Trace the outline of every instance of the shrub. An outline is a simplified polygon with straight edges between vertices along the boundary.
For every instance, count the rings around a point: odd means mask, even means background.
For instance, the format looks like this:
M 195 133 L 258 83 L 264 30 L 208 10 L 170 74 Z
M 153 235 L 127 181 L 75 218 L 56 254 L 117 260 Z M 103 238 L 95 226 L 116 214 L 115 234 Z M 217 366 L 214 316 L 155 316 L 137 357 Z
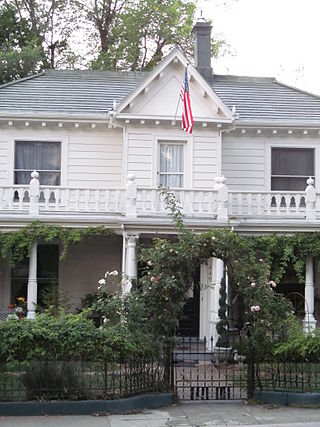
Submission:
M 144 330 L 135 330 L 124 323 L 120 322 L 96 329 L 93 322 L 82 315 L 69 314 L 58 318 L 44 314 L 40 314 L 32 321 L 24 319 L 0 322 L 0 361 L 6 362 L 15 361 L 29 361 L 34 359 L 51 360 L 98 360 L 106 358 L 108 360 L 118 360 L 126 358 L 149 357 L 158 354 L 159 348 L 153 337 Z
M 82 398 L 81 384 L 77 374 L 76 364 L 72 362 L 44 361 L 46 362 L 32 361 L 31 360 L 22 379 L 23 383 L 27 390 L 27 400 L 71 399 Z
M 288 332 L 286 340 L 275 345 L 273 352 L 274 357 L 279 360 L 284 360 L 297 362 L 308 361 L 315 361 L 319 362 L 320 356 L 320 331 L 317 329 L 307 334 L 303 330 L 302 326 L 297 323 L 299 322 L 293 322 L 292 326 Z
M 227 307 L 228 309 L 227 303 L 226 284 L 225 277 L 223 277 L 220 285 L 219 306 L 218 315 L 220 320 L 217 324 L 217 331 L 219 335 L 216 345 L 216 347 L 222 347 L 224 348 L 229 347 L 230 343 L 228 327 L 227 312 Z

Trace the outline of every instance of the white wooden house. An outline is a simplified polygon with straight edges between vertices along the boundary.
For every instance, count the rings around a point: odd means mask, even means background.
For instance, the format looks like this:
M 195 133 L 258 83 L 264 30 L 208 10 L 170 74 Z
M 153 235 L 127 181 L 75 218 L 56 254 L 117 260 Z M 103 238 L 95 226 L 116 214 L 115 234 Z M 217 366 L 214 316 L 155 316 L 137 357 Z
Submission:
M 174 234 L 170 218 L 157 190 L 159 183 L 172 187 L 183 207 L 186 223 L 195 231 L 207 230 L 212 227 L 233 227 L 237 233 L 287 233 L 318 230 L 320 223 L 320 179 L 318 175 L 320 159 L 320 99 L 316 96 L 279 83 L 274 79 L 215 75 L 210 66 L 210 25 L 200 21 L 194 28 L 196 48 L 195 66 L 188 65 L 189 82 L 195 129 L 191 135 L 181 131 L 181 104 L 175 115 L 187 60 L 176 48 L 151 72 L 48 71 L 0 86 L 0 231 L 19 229 L 34 220 L 72 227 L 103 225 L 113 230 L 116 237 L 98 239 L 71 249 L 65 261 L 59 262 L 59 246 L 38 244 L 34 246 L 29 262 L 12 270 L 7 266 L 0 273 L 0 309 L 5 310 L 17 296 L 24 294 L 28 300 L 28 317 L 33 317 L 38 290 L 47 279 L 54 279 L 71 295 L 73 307 L 79 307 L 81 297 L 96 290 L 97 283 L 106 270 L 117 269 L 132 278 L 137 275 L 136 253 L 137 243 L 143 243 L 156 236 Z M 200 266 L 200 283 L 206 284 L 200 294 L 198 319 L 200 336 L 215 335 L 219 285 L 223 269 L 222 262 L 213 258 L 210 264 Z M 314 296 L 319 294 L 320 278 L 313 269 L 313 261 L 310 256 L 306 261 L 306 283 L 301 291 L 306 297 L 306 320 L 315 327 Z

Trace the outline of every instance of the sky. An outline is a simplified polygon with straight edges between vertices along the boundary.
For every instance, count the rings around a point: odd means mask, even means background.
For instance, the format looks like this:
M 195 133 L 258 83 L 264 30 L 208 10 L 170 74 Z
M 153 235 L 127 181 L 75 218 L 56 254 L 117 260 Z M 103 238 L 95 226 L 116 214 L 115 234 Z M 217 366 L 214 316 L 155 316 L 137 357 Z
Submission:
M 229 44 L 228 53 L 212 63 L 214 73 L 256 76 L 274 76 L 280 81 L 320 95 L 320 0 L 199 0 L 197 14 L 202 9 L 204 17 L 213 20 L 213 33 L 224 39 Z

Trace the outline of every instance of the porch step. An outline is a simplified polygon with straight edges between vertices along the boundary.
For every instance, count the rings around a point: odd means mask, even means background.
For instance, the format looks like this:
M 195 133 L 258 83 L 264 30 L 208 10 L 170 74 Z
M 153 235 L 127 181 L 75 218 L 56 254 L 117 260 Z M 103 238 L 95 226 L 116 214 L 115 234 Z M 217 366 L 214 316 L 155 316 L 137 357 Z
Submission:
M 196 337 L 178 337 L 176 345 L 174 349 L 174 363 L 180 366 L 194 366 L 200 362 L 210 362 L 214 363 L 217 359 L 214 351 L 208 350 L 206 346 L 207 342 Z

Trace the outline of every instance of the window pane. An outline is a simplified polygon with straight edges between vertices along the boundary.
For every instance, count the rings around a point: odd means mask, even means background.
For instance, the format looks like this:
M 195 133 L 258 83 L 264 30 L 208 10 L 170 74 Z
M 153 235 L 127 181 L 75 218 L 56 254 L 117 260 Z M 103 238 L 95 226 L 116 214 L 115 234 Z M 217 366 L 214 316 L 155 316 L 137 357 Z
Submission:
M 31 172 L 36 169 L 40 175 L 39 179 L 41 185 L 60 185 L 61 152 L 61 142 L 27 142 L 17 141 L 15 147 L 15 174 L 14 179 L 15 184 L 29 184 L 31 179 Z M 44 172 L 53 170 L 58 172 Z
M 287 148 L 272 148 L 272 175 L 314 176 L 314 149 Z
M 35 146 L 33 142 L 16 142 L 15 149 L 15 169 L 29 169 L 34 170 L 36 165 L 35 160 L 36 155 L 35 154 Z
M 307 177 L 272 177 L 271 182 L 271 190 L 280 191 L 305 191 L 307 184 L 306 182 L 309 177 L 310 176 L 305 176 Z
M 165 187 L 175 188 L 179 188 L 183 187 L 183 175 L 179 175 L 169 174 L 167 175 L 160 175 L 160 184 Z
M 60 172 L 39 172 L 39 180 L 41 185 L 56 186 L 60 185 Z
M 60 170 L 60 166 L 61 162 L 60 160 L 61 154 L 61 143 L 40 142 L 36 142 L 36 170 Z
M 166 145 L 161 143 L 160 148 L 160 172 L 183 172 L 183 145 L 178 145 L 170 144 Z
M 29 184 L 31 180 L 31 172 L 32 172 L 31 170 L 27 172 L 15 172 L 14 177 L 14 183 L 17 184 L 21 185 L 25 184 Z

